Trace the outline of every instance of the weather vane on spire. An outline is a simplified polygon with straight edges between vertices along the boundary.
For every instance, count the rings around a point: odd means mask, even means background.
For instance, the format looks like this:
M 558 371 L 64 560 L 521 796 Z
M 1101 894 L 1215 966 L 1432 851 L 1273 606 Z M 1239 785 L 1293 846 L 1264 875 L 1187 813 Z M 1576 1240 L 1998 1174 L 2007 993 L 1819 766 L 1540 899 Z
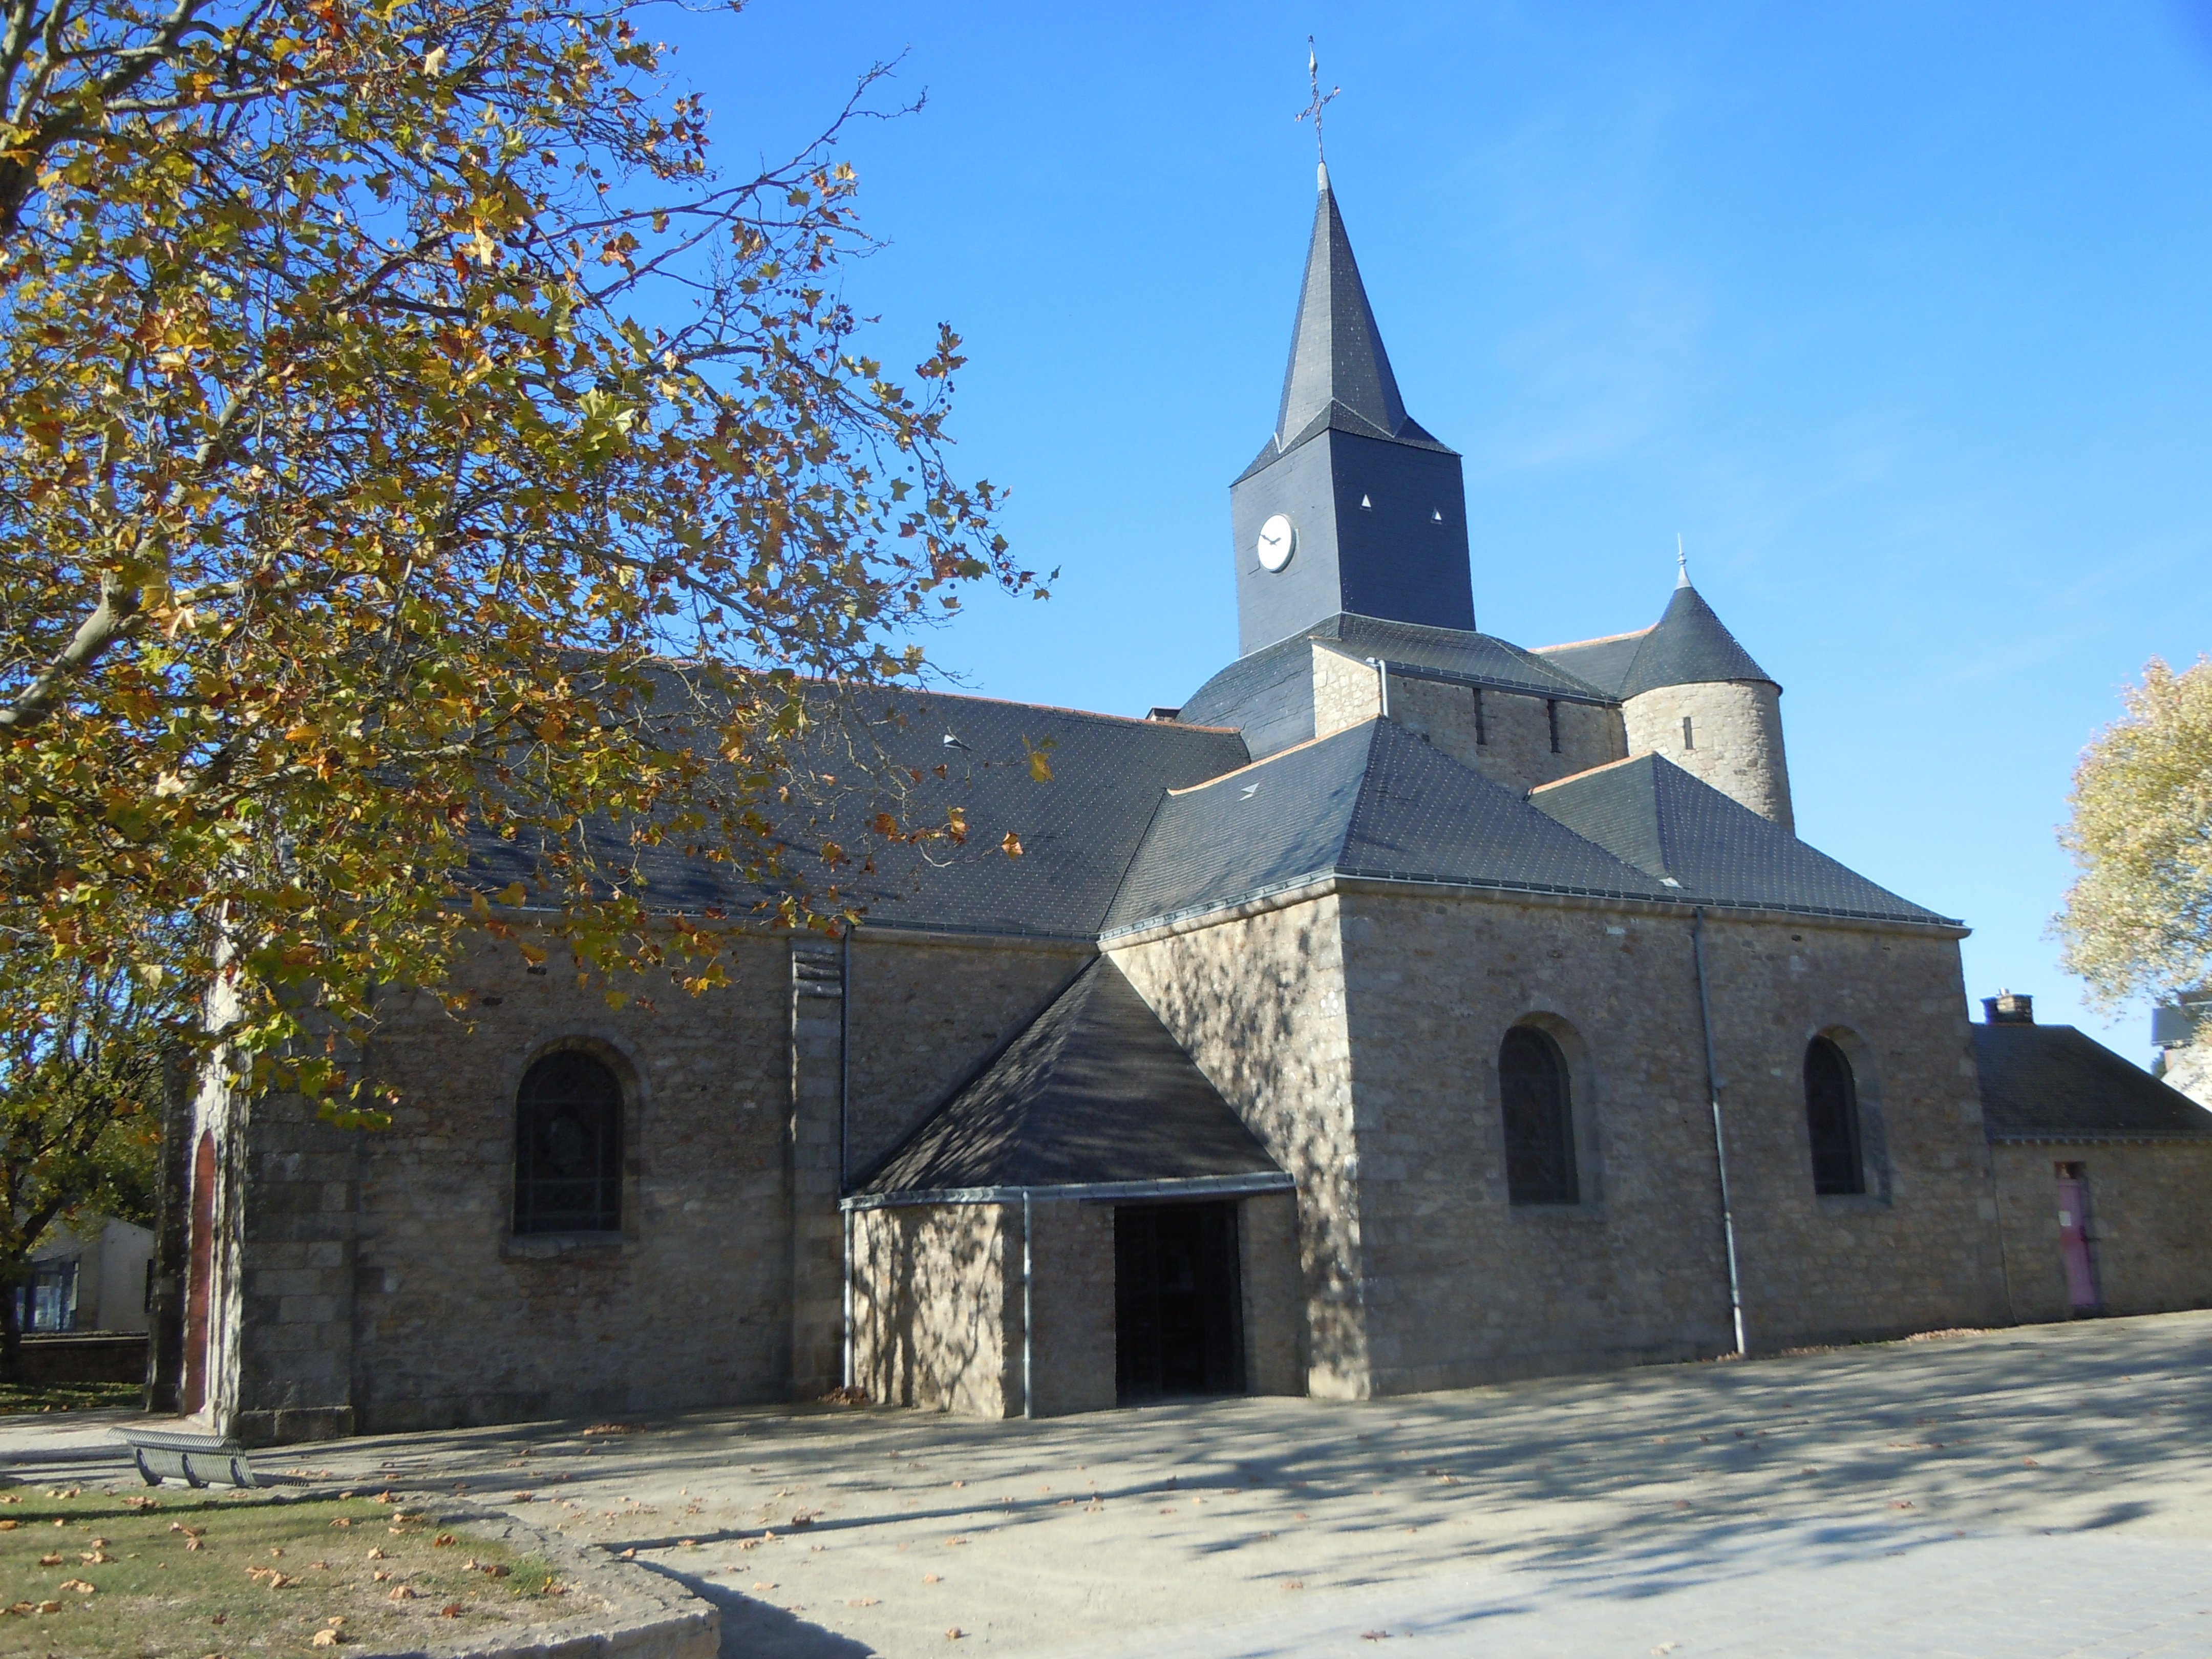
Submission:
M 1326 94 L 1322 94 L 1318 82 L 1318 67 L 1314 37 L 1309 36 L 1309 71 L 1312 100 L 1293 118 L 1302 122 L 1310 118 L 1315 126 L 1317 155 L 1325 183 L 1326 156 L 1322 137 L 1322 123 L 1324 106 L 1341 92 L 1340 87 L 1334 87 Z

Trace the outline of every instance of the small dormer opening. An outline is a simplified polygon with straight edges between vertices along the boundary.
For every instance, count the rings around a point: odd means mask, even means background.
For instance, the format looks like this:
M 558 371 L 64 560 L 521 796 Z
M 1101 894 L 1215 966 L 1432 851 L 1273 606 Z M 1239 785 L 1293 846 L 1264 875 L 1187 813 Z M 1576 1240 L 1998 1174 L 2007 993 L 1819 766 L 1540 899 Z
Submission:
M 1433 523 L 1440 525 L 1444 522 L 1443 516 L 1440 508 L 1432 508 L 1431 519 Z
M 1486 720 L 1483 689 L 1478 686 L 1472 689 L 1475 734 L 1478 745 L 1487 745 Z
M 1561 743 L 1559 717 L 1559 705 L 1557 700 L 1547 700 L 1547 704 L 1550 750 L 1553 754 L 1561 753 Z
M 1684 715 L 1681 723 L 1682 747 L 1685 751 L 1694 750 L 1695 747 L 1692 716 Z
M 1363 494 L 1359 505 L 1361 509 L 1364 511 L 1372 511 L 1371 499 L 1368 495 Z

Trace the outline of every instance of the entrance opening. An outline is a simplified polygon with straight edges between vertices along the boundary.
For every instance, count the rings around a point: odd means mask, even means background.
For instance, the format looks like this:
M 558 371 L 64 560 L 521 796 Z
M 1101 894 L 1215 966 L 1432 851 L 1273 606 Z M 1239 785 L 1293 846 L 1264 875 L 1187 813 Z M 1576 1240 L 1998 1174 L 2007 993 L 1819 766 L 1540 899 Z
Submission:
M 1115 1209 L 1115 1274 L 1117 1399 L 1124 1405 L 1180 1396 L 1241 1393 L 1244 1387 L 1237 1206 L 1232 1200 L 1201 1203 L 1121 1206 Z
M 2056 1164 L 2057 1219 L 2062 1257 L 2071 1310 L 2078 1316 L 2099 1312 L 2100 1303 L 2086 1227 L 2086 1167 L 2079 1163 Z

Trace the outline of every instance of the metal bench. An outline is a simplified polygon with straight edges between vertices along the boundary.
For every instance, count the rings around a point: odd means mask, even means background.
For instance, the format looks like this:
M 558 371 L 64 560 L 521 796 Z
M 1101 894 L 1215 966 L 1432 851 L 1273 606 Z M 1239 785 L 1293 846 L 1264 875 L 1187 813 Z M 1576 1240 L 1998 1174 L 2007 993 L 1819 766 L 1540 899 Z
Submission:
M 252 1489 L 260 1485 L 243 1449 L 234 1441 L 214 1435 L 176 1431 L 125 1428 L 116 1431 L 131 1449 L 137 1472 L 147 1485 L 158 1486 L 166 1479 L 179 1479 L 195 1489 L 216 1484 Z

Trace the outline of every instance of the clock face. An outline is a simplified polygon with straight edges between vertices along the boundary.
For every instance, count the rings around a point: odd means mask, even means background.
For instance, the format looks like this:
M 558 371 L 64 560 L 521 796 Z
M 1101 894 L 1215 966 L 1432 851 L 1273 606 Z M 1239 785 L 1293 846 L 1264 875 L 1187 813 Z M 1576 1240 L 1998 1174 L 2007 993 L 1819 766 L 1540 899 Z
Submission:
M 1291 559 L 1296 545 L 1296 529 L 1287 514 L 1278 514 L 1269 517 L 1261 527 L 1255 546 L 1256 556 L 1261 567 L 1270 572 L 1279 572 Z

